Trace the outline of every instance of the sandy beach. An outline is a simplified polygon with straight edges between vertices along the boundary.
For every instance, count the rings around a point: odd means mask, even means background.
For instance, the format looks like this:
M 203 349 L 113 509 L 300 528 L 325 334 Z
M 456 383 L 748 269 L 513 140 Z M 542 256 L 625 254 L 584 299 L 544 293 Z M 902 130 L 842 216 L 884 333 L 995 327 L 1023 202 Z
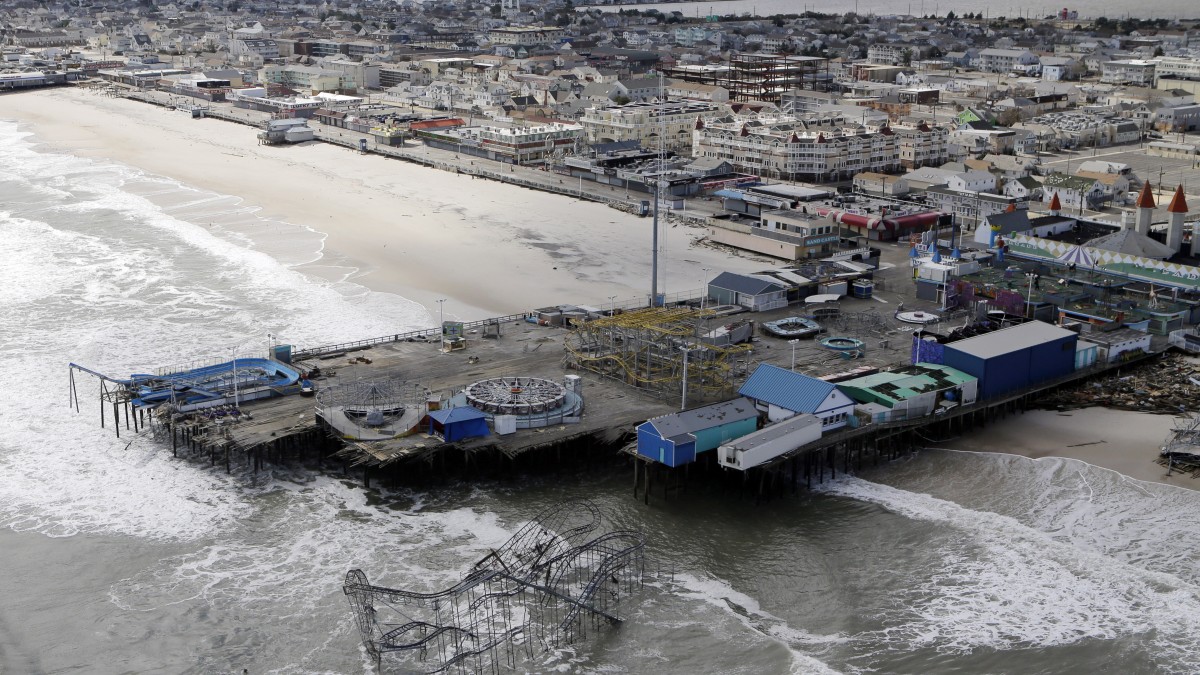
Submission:
M 1101 408 L 1087 408 L 1065 412 L 1035 410 L 1011 417 L 956 439 L 942 443 L 941 447 L 957 450 L 1014 454 L 1036 460 L 1051 457 L 1071 458 L 1112 470 L 1133 478 L 1193 489 L 1200 489 L 1199 480 L 1177 473 L 1167 476 L 1164 468 L 1156 464 L 1155 460 L 1175 421 L 1175 417 Z
M 111 160 L 203 190 L 244 198 L 244 204 L 261 208 L 259 215 L 301 225 L 326 234 L 323 260 L 359 268 L 350 280 L 376 291 L 395 293 L 437 312 L 437 300 L 444 297 L 446 318 L 475 319 L 560 303 L 604 305 L 615 295 L 619 304 L 649 297 L 651 219 L 640 218 L 597 204 L 358 153 L 319 142 L 287 147 L 259 146 L 254 128 L 213 119 L 193 120 L 189 115 L 141 103 L 69 89 L 56 89 L 5 96 L 0 118 L 15 120 L 52 148 L 80 156 Z M 665 228 L 660 290 L 670 293 L 699 290 L 707 267 L 709 278 L 722 270 L 752 272 L 772 265 L 693 244 L 702 231 L 681 226 Z M 312 273 L 319 276 L 321 264 L 313 264 Z

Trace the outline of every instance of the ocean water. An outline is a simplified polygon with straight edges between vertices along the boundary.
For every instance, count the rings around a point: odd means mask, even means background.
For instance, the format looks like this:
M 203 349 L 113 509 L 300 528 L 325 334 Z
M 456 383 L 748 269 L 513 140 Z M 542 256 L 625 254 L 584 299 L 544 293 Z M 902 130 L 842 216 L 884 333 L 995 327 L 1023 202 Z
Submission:
M 352 482 L 301 467 L 275 467 L 257 477 L 240 467 L 231 475 L 181 458 L 145 437 L 99 429 L 96 381 L 80 378 L 81 412 L 68 409 L 68 361 L 120 376 L 190 359 L 265 350 L 268 333 L 287 343 L 318 344 L 430 325 L 428 311 L 399 297 L 371 292 L 353 283 L 354 272 L 322 252 L 321 233 L 261 218 L 236 197 L 209 194 L 122 166 L 48 151 L 12 122 L 0 121 L 0 342 L 5 377 L 0 411 L 0 672 L 371 673 L 340 586 L 346 570 L 359 566 L 377 584 L 428 589 L 444 586 L 541 509 L 564 498 L 591 497 L 618 525 L 643 529 L 665 572 L 654 576 L 625 624 L 568 649 L 544 652 L 519 666 L 521 672 L 642 673 L 1192 673 L 1200 671 L 1200 571 L 1195 546 L 1200 493 L 1135 481 L 1079 462 L 930 450 L 805 494 L 758 505 L 702 488 L 647 506 L 632 498 L 629 471 L 619 468 L 502 483 L 456 484 L 428 490 L 370 494 Z M 386 659 L 384 672 L 402 672 Z

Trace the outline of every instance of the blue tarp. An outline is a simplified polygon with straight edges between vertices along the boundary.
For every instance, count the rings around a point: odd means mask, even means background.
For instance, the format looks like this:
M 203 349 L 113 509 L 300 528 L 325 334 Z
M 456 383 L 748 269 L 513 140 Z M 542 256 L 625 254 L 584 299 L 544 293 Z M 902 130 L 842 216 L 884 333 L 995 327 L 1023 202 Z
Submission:
M 486 436 L 491 433 L 487 423 L 487 415 L 481 411 L 470 406 L 463 406 L 429 412 L 431 434 L 440 430 L 442 436 L 446 442 L 452 442 L 468 438 Z

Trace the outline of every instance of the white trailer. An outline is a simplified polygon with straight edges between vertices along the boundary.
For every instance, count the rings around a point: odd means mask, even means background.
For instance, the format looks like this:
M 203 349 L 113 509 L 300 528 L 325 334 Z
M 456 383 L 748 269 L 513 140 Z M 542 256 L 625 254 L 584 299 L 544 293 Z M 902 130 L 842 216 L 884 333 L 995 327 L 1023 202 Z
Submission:
M 809 414 L 799 414 L 719 446 L 718 451 L 718 461 L 723 466 L 740 470 L 746 470 L 759 465 L 820 438 L 822 434 L 822 422 L 819 417 Z

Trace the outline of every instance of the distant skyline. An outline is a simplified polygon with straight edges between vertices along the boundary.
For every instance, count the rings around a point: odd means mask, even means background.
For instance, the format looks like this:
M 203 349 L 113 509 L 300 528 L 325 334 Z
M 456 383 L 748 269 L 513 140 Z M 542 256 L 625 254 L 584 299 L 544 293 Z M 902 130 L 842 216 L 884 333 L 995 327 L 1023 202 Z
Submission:
M 1159 0 L 1154 2 L 1133 4 L 1116 0 L 1096 0 L 1083 4 L 1035 4 L 1003 3 L 982 6 L 975 0 L 922 0 L 898 2 L 891 0 L 859 0 L 852 2 L 825 0 L 798 3 L 793 0 L 725 0 L 713 2 L 691 2 L 627 5 L 607 5 L 596 7 L 613 12 L 623 8 L 647 9 L 656 8 L 662 11 L 681 11 L 687 16 L 723 15 L 749 13 L 759 16 L 800 13 L 810 11 L 837 14 L 853 11 L 865 14 L 885 15 L 910 14 L 915 16 L 942 15 L 950 11 L 960 14 L 967 12 L 985 11 L 991 16 L 1042 18 L 1066 8 L 1078 12 L 1081 19 L 1134 17 L 1139 18 L 1200 19 L 1200 8 L 1191 0 Z

